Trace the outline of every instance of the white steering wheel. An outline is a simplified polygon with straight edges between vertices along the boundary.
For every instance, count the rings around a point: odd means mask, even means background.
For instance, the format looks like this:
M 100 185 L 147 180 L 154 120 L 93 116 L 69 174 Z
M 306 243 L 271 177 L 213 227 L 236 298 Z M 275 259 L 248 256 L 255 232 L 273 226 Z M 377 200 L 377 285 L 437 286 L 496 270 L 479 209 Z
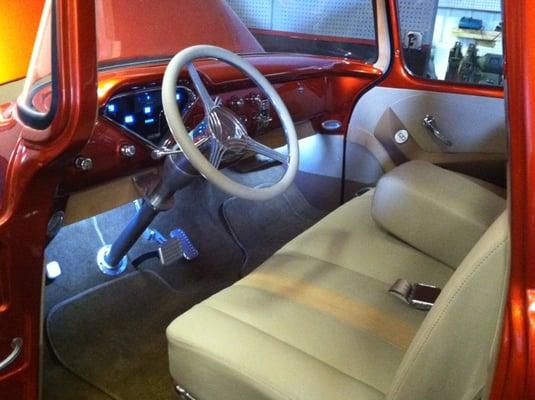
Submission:
M 254 200 L 267 200 L 282 194 L 294 180 L 298 168 L 299 160 L 298 140 L 293 122 L 289 113 L 281 98 L 273 87 L 259 71 L 241 57 L 225 49 L 207 45 L 200 45 L 184 49 L 172 58 L 165 71 L 162 88 L 162 102 L 168 125 L 174 138 L 192 165 L 208 180 L 224 191 L 239 198 Z M 264 91 L 279 116 L 288 146 L 288 154 L 282 154 L 258 142 L 249 136 L 245 127 L 237 116 L 229 109 L 213 100 L 209 94 L 192 62 L 201 58 L 214 58 L 225 62 L 239 69 Z M 286 167 L 283 177 L 276 183 L 269 187 L 255 188 L 244 185 L 229 178 L 218 169 L 225 155 L 230 154 L 236 156 L 248 151 L 252 151 L 280 162 Z M 185 66 L 205 108 L 205 125 L 211 147 L 208 160 L 201 152 L 188 133 L 177 105 L 176 88 L 180 73 Z

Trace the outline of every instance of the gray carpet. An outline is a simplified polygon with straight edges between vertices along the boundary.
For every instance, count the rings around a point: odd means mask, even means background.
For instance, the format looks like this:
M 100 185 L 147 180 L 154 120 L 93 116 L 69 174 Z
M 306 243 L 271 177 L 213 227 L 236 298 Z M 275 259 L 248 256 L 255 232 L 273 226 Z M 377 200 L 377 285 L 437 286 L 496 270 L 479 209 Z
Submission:
M 175 317 L 188 309 L 199 300 L 199 295 L 177 292 L 157 275 L 151 272 L 136 272 L 89 290 L 54 307 L 49 314 L 46 327 L 51 347 L 57 357 L 71 372 L 117 399 L 164 400 L 176 399 L 172 389 L 172 381 L 168 372 L 165 328 Z
M 284 245 L 311 226 L 328 213 L 313 208 L 293 184 L 283 195 L 264 202 L 254 202 L 233 197 L 224 202 L 222 208 L 223 216 L 229 226 L 231 232 L 242 248 L 244 255 L 244 262 L 242 266 L 242 274 L 244 275 L 258 266 Z

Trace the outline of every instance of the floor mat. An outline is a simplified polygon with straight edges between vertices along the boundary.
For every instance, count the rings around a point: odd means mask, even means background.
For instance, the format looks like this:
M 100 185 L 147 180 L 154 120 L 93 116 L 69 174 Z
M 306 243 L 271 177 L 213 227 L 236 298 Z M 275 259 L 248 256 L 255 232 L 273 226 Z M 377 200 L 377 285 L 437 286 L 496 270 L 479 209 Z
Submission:
M 223 202 L 222 213 L 228 227 L 244 254 L 244 260 L 242 268 L 243 275 L 257 267 L 285 244 L 325 216 L 327 212 L 318 210 L 310 205 L 296 187 L 292 185 L 284 194 L 273 199 L 262 202 L 245 200 L 233 197 Z
M 116 399 L 163 400 L 176 399 L 168 369 L 167 344 L 165 334 L 166 327 L 172 320 L 198 302 L 198 295 L 176 291 L 157 275 L 151 272 L 137 272 L 104 284 L 74 297 L 54 307 L 49 314 L 46 326 L 51 349 L 60 362 L 74 374 Z

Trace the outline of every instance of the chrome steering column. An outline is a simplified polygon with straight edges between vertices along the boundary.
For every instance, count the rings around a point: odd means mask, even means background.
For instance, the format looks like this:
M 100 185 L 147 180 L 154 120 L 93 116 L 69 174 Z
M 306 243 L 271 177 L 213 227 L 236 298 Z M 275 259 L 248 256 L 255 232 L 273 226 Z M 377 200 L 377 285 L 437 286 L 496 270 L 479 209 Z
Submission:
M 140 208 L 119 236 L 111 246 L 106 246 L 102 248 L 97 257 L 97 262 L 100 270 L 107 275 L 117 275 L 121 273 L 126 269 L 127 263 L 126 255 L 138 239 L 149 226 L 159 212 L 167 210 L 175 192 L 187 186 L 200 176 L 187 160 L 182 154 L 167 156 L 164 162 L 161 179 L 157 187 L 144 199 Z

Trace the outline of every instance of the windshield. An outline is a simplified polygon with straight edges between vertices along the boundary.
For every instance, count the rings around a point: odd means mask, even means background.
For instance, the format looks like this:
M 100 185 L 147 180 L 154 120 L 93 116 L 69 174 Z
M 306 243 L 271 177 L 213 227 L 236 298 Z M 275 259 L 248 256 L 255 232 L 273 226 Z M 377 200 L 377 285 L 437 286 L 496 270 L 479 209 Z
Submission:
M 125 64 L 133 62 L 161 60 L 170 58 L 183 49 L 193 45 L 208 44 L 219 46 L 240 54 L 274 52 L 322 55 L 361 60 L 372 64 L 377 58 L 377 51 L 373 0 L 156 0 L 95 0 L 97 13 L 98 55 L 100 67 Z
M 219 46 L 238 53 L 253 53 L 262 52 L 263 48 L 253 36 L 226 2 L 221 0 L 96 0 L 98 43 L 98 57 L 100 67 L 131 62 L 170 58 L 183 49 L 193 45 L 208 44 Z
M 35 93 L 41 88 L 43 84 L 50 82 L 52 70 L 51 51 L 51 40 L 52 0 L 47 0 L 44 5 L 40 23 L 28 69 L 22 96 L 22 103 L 30 108 L 40 112 L 48 112 L 51 106 L 51 95 L 50 91 L 39 98 L 36 102 Z

